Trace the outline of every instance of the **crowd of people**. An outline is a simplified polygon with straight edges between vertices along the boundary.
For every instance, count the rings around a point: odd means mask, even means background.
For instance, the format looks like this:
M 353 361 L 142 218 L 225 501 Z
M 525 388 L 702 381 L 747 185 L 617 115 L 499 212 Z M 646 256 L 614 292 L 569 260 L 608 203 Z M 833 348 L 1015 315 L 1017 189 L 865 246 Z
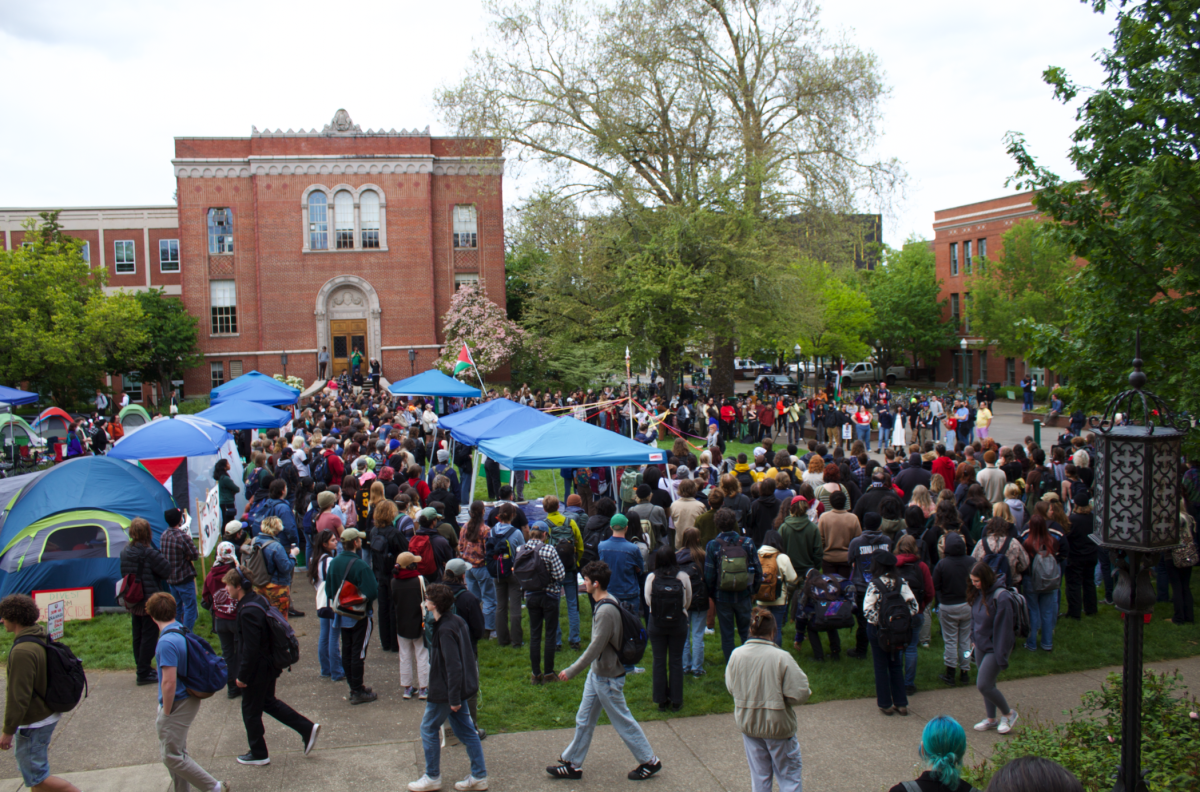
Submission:
M 1009 733 L 1019 718 L 996 684 L 1014 651 L 1052 651 L 1062 598 L 1068 619 L 1096 614 L 1098 584 L 1111 604 L 1113 559 L 1091 539 L 1092 438 L 1084 435 L 1045 451 L 1031 442 L 1003 447 L 987 434 L 986 398 L 942 408 L 936 396 L 894 406 L 883 384 L 858 394 L 859 403 L 842 407 L 823 394 L 784 406 L 785 422 L 750 418 L 766 428 L 750 455 L 722 456 L 723 438 L 741 435 L 737 417 L 725 422 L 726 400 L 691 394 L 665 406 L 656 397 L 622 402 L 614 393 L 505 394 L 619 431 L 634 423 L 644 439 L 665 424 L 678 433 L 665 466 L 561 470 L 569 495 L 545 497 L 532 520 L 521 505 L 519 471 L 511 485 L 494 482 L 494 504 L 471 499 L 471 449 L 449 443 L 432 400 L 409 400 L 353 387 L 324 392 L 286 429 L 237 438 L 247 464 L 241 482 L 220 462 L 213 471 L 227 523 L 198 602 L 211 616 L 229 672 L 227 696 L 240 699 L 249 745 L 243 764 L 269 763 L 261 722 L 264 711 L 296 731 L 310 752 L 321 728 L 276 698 L 277 668 L 266 662 L 271 622 L 304 617 L 291 593 L 297 564 L 315 588 L 320 676 L 345 684 L 350 706 L 378 701 L 366 678 L 383 672 L 367 663 L 376 632 L 380 651 L 395 654 L 404 698 L 423 700 L 424 776 L 408 786 L 415 791 L 441 789 L 439 729 L 447 722 L 470 756 L 471 773 L 455 789 L 488 789 L 480 723 L 478 645 L 484 640 L 528 654 L 531 686 L 554 684 L 587 672 L 573 739 L 547 771 L 554 778 L 581 779 L 597 718 L 604 712 L 637 761 L 628 778 L 645 780 L 663 767 L 624 699 L 626 675 L 643 673 L 637 637 L 650 652 L 653 701 L 663 710 L 683 708 L 686 676 L 706 675 L 705 639 L 717 633 L 755 790 L 800 789 L 800 754 L 792 709 L 809 698 L 808 681 L 798 664 L 806 642 L 813 662 L 873 659 L 878 709 L 884 716 L 905 716 L 916 689 L 917 647 L 932 644 L 932 613 L 939 615 L 946 686 L 969 685 L 972 665 L 985 716 L 973 728 Z M 198 705 L 181 700 L 169 677 L 176 634 L 194 629 L 198 611 L 194 546 L 176 509 L 157 548 L 146 520 L 133 520 L 120 571 L 141 581 L 147 598 L 131 609 L 138 684 L 159 684 L 164 760 L 173 777 L 207 790 L 223 788 L 186 756 L 186 730 Z M 923 750 L 932 770 L 914 783 L 922 790 L 965 790 L 957 776 L 965 744 L 961 726 L 947 718 L 930 722 Z M 818 434 L 801 445 L 786 430 L 809 419 L 822 429 L 831 410 L 870 430 L 864 411 L 880 429 L 881 460 L 869 455 L 870 432 Z M 1188 558 L 1167 557 L 1163 574 L 1179 625 L 1192 621 Z M 1200 498 L 1200 470 L 1194 464 L 1183 479 L 1196 499 L 1183 505 L 1187 531 Z M 590 635 L 582 635 L 580 594 L 592 611 Z M 557 661 L 565 643 L 580 654 L 564 669 Z M 684 439 L 704 415 L 703 444 Z M 855 646 L 842 653 L 843 631 L 850 630 Z M 793 643 L 784 648 L 784 627 L 795 624 Z M 954 432 L 940 443 L 939 424 Z M 940 417 L 923 428 L 923 414 Z

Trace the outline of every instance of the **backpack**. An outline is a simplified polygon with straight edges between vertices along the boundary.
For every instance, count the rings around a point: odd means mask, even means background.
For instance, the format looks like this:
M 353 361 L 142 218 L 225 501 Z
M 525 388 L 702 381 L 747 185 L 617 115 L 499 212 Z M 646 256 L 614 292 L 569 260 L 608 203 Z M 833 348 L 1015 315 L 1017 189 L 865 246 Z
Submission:
M 267 499 L 254 501 L 246 513 L 247 523 L 251 536 L 257 536 L 260 531 L 262 520 L 267 516 L 266 511 L 266 507 Z
M 390 553 L 388 536 L 385 532 L 386 528 L 374 527 L 370 535 L 371 566 L 377 576 L 389 577 L 395 564 L 395 557 Z
M 571 527 L 571 520 L 564 515 L 564 520 L 561 526 L 556 526 L 547 520 L 550 530 L 550 542 L 557 552 L 564 567 L 564 571 L 569 573 L 576 570 L 576 548 L 574 540 L 574 533 Z
M 984 544 L 985 553 L 983 561 L 996 572 L 1004 574 L 1007 579 L 1011 578 L 1011 570 L 1010 563 L 1007 557 L 1007 550 L 1012 540 L 1011 536 L 1008 536 L 999 552 L 991 552 L 988 544 Z M 986 537 L 983 541 L 987 541 Z
M 636 493 L 638 473 L 635 467 L 627 467 L 622 474 L 619 486 L 619 494 L 620 498 L 623 503 L 636 503 Z
M 740 592 L 745 590 L 752 582 L 749 566 L 748 552 L 741 543 L 731 544 L 717 539 L 721 554 L 718 570 L 718 590 L 730 592 Z
M 754 478 L 749 471 L 741 471 L 736 473 L 736 478 L 742 489 L 742 494 L 748 494 L 754 482 Z
M 608 604 L 617 608 L 620 615 L 622 632 L 617 655 L 621 663 L 625 665 L 634 665 L 641 660 L 644 655 L 648 639 L 648 634 L 641 622 L 640 618 L 622 605 L 610 599 L 606 599 L 598 603 L 597 607 Z
M 357 559 L 352 559 L 346 570 L 346 574 L 338 587 L 330 606 L 335 614 L 349 617 L 359 621 L 367 615 L 368 601 L 355 584 L 347 579 L 348 573 Z
M 408 551 L 413 554 L 420 557 L 420 561 L 416 566 L 417 571 L 424 577 L 429 578 L 437 575 L 438 570 L 430 535 L 417 533 L 410 541 Z
M 573 477 L 573 481 L 576 491 L 581 492 L 585 490 L 591 492 L 590 477 L 590 472 L 589 468 L 576 468 Z
M 293 629 L 289 623 L 275 607 L 264 606 L 262 602 L 251 601 L 244 604 L 264 611 L 268 627 L 270 651 L 272 663 L 275 669 L 281 671 L 299 662 L 299 644 Z
M 756 600 L 763 602 L 772 602 L 780 598 L 783 581 L 779 574 L 778 565 L 778 553 L 759 557 L 762 565 L 762 582 L 756 596 Z
M 905 650 L 912 638 L 912 617 L 908 604 L 902 595 L 902 582 L 897 582 L 893 585 L 876 585 L 880 592 L 878 607 L 878 641 L 881 649 L 885 652 L 891 653 Z
M 854 617 L 855 603 L 854 586 L 847 579 L 835 574 L 822 574 L 815 576 L 806 586 L 805 596 L 812 608 L 811 615 L 808 620 L 808 627 L 816 631 L 850 628 L 857 622 Z
M 123 576 L 117 588 L 117 602 L 128 610 L 132 610 L 146 600 L 141 577 L 144 569 L 145 557 L 144 555 L 138 559 L 137 572 Z
M 1048 552 L 1043 551 L 1036 554 L 1030 566 L 1030 580 L 1033 592 L 1038 593 L 1044 593 L 1057 590 L 1061 579 L 1061 572 L 1056 558 Z
M 650 601 L 650 609 L 657 628 L 665 629 L 678 627 L 684 624 L 686 620 L 686 615 L 684 605 L 684 591 L 682 582 L 675 576 L 668 577 L 655 573 L 654 579 L 651 586 Z
M 692 603 L 691 607 L 699 609 L 702 604 L 703 610 L 707 611 L 708 603 L 708 594 L 703 567 L 694 561 L 690 561 L 681 568 L 688 574 L 692 590 Z
M 612 533 L 610 527 L 606 526 L 604 530 L 596 530 L 589 533 L 584 539 L 584 547 L 581 564 L 584 566 L 593 561 L 599 560 L 599 554 L 598 545 L 606 539 L 611 537 Z
M 218 691 L 226 687 L 228 683 L 228 671 L 224 658 L 215 652 L 209 643 L 181 625 L 179 630 L 170 630 L 166 632 L 177 632 L 183 636 L 186 646 L 186 660 L 187 674 L 180 677 L 180 682 L 191 696 L 201 699 L 209 698 Z
M 517 553 L 513 566 L 513 571 L 519 586 L 524 593 L 543 592 L 552 585 L 552 576 L 546 563 L 538 549 L 526 543 Z
M 1029 637 L 1031 630 L 1031 619 L 1028 604 L 1026 599 L 1015 587 L 1008 587 L 1008 591 L 1012 597 L 1014 605 L 1014 635 L 1019 639 L 1024 639 Z
M 513 574 L 513 554 L 512 545 L 508 538 L 511 532 L 500 538 L 497 531 L 492 531 L 486 539 L 484 550 L 486 559 L 485 564 L 490 576 L 496 579 L 507 579 Z M 412 547 L 410 543 L 410 552 Z
M 265 586 L 272 581 L 266 564 L 263 544 L 254 542 L 241 567 L 253 585 L 257 587 Z
M 324 453 L 317 453 L 314 457 L 309 469 L 311 477 L 314 482 L 321 482 L 329 485 L 330 475 L 330 471 L 327 460 Z
M 924 578 L 919 567 L 919 561 L 901 566 L 897 566 L 897 571 L 902 579 L 907 583 L 915 599 L 920 603 L 926 595 L 924 583 Z
M 49 709 L 56 713 L 70 712 L 82 698 L 87 696 L 88 686 L 82 663 L 74 654 L 69 647 L 46 637 L 27 635 L 16 639 L 12 645 L 28 642 L 40 644 L 45 650 L 47 673 L 47 686 L 44 694 L 34 690 Z

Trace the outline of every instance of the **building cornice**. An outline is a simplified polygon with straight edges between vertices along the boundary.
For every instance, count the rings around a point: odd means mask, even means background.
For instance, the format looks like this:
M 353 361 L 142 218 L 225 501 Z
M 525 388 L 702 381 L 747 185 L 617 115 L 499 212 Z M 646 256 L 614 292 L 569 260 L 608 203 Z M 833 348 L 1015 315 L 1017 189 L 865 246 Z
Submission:
M 254 155 L 244 158 L 176 158 L 171 161 L 177 178 L 247 178 L 251 176 L 294 175 L 320 176 L 325 175 L 421 174 L 472 176 L 477 175 L 502 175 L 504 159 L 499 157 L 464 158 L 441 158 L 426 154 L 384 154 L 367 156 L 316 155 Z

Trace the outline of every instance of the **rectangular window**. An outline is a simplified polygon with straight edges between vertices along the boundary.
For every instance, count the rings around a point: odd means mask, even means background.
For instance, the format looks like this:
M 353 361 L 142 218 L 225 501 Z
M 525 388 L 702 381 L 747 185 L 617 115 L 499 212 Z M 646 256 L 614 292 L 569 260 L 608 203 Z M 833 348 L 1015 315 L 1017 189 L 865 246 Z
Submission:
M 90 242 L 84 242 L 81 247 L 81 256 L 83 261 L 90 264 Z
M 210 367 L 211 387 L 214 388 L 218 387 L 224 383 L 224 366 L 223 362 L 211 362 Z
M 453 219 L 453 244 L 455 248 L 477 248 L 477 214 L 475 205 L 455 205 Z
M 987 254 L 987 242 L 986 238 L 977 239 L 977 246 L 976 253 L 978 258 L 986 258 Z
M 123 392 L 129 395 L 131 403 L 141 403 L 143 400 L 142 386 L 139 374 L 135 372 L 122 376 L 122 388 Z
M 118 240 L 114 242 L 114 254 L 115 272 L 118 274 L 131 274 L 136 272 L 134 240 Z
M 455 274 L 455 291 L 468 284 L 477 285 L 479 281 L 479 277 L 478 274 Z
M 232 213 L 230 208 L 210 208 L 208 212 L 208 223 L 210 255 L 233 254 Z
M 335 194 L 334 213 L 336 249 L 354 249 L 354 205 L 352 196 L 348 191 L 342 190 Z
M 959 274 L 958 253 L 958 243 L 950 243 L 950 276 L 956 276 Z
M 970 293 L 964 293 L 963 298 L 964 331 L 968 335 L 971 331 L 970 313 L 971 307 L 971 297 Z
M 968 240 L 963 242 L 963 252 L 964 274 L 972 274 L 972 242 Z
M 242 376 L 243 372 L 243 365 L 241 360 L 230 361 L 230 377 L 233 379 Z
M 176 273 L 180 271 L 179 248 L 179 241 L 176 239 L 164 239 L 159 241 L 160 261 L 160 271 L 166 273 Z
M 236 309 L 236 293 L 235 280 L 212 280 L 210 284 L 211 310 L 211 334 L 229 334 L 238 333 Z
M 362 249 L 380 249 L 380 205 L 378 196 L 374 191 L 368 190 L 361 193 L 359 211 L 360 217 L 361 245 Z
M 981 382 L 988 380 L 988 367 L 987 354 L 986 350 L 981 350 L 979 353 L 979 378 Z
M 956 292 L 950 295 L 950 301 L 951 319 L 957 329 L 960 321 L 960 307 L 959 296 Z

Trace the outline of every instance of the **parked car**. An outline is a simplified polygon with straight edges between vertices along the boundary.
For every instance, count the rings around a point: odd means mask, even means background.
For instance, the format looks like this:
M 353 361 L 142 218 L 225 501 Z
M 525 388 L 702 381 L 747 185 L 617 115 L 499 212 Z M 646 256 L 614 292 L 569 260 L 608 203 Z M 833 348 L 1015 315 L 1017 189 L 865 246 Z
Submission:
M 756 362 L 751 359 L 734 358 L 734 374 L 736 379 L 751 379 L 761 374 L 767 373 L 770 369 L 770 365 Z
M 873 363 L 869 362 L 859 362 L 845 367 L 842 373 L 842 383 L 843 387 L 854 384 L 885 381 L 890 387 L 899 379 L 907 377 L 907 369 L 903 366 L 894 366 L 884 371 Z
M 795 394 L 798 392 L 796 380 L 794 376 L 779 374 L 764 374 L 757 377 L 754 384 L 756 390 L 763 390 L 769 385 L 773 388 L 781 391 L 787 394 Z

